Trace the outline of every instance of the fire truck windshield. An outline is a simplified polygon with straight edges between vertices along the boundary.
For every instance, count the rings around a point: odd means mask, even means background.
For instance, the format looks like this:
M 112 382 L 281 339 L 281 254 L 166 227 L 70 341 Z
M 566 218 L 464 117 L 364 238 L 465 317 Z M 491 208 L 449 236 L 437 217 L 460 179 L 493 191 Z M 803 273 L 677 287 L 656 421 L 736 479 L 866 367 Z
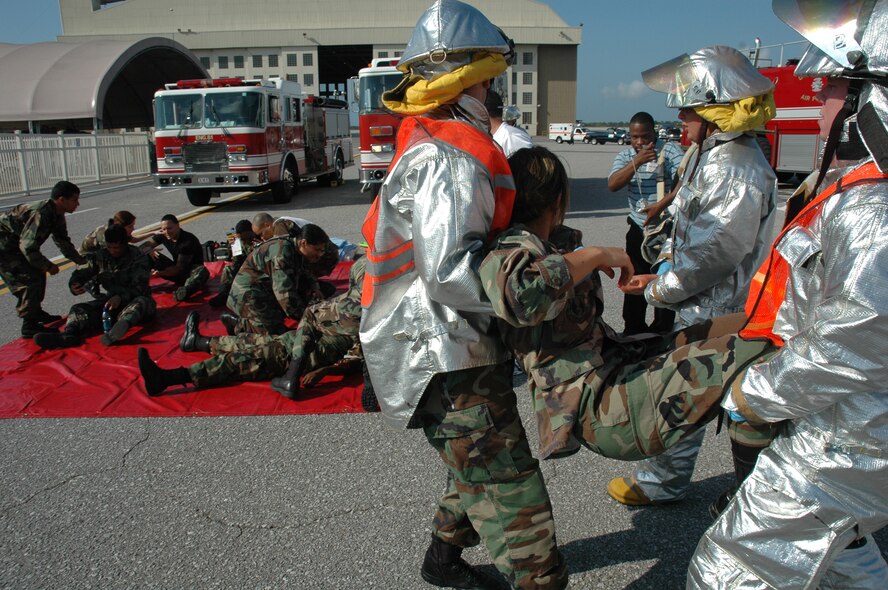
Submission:
M 155 126 L 156 130 L 169 129 L 194 128 L 200 127 L 203 110 L 203 98 L 200 93 L 192 94 L 177 94 L 157 97 L 155 101 Z
M 262 94 L 240 90 L 231 92 L 203 94 L 199 93 L 178 93 L 159 96 L 155 101 L 155 125 L 157 130 L 167 129 L 235 127 L 240 126 L 264 127 L 263 105 Z
M 359 82 L 360 114 L 367 114 L 384 110 L 384 106 L 382 102 L 382 93 L 393 88 L 403 79 L 403 74 L 395 72 L 379 75 L 372 75 L 360 78 Z

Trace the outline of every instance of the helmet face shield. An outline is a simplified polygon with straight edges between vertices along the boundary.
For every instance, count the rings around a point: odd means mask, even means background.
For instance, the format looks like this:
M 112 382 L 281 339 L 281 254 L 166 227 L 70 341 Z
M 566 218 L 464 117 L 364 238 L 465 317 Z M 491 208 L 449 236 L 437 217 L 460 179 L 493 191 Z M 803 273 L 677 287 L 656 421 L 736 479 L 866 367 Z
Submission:
M 646 85 L 655 91 L 667 93 L 667 107 L 681 108 L 717 104 L 725 104 L 745 98 L 759 96 L 773 90 L 773 83 L 758 72 L 745 55 L 735 49 L 725 46 L 714 46 L 701 49 L 691 54 L 681 55 L 642 73 L 642 78 Z
M 856 64 L 849 60 L 848 53 L 854 51 L 861 52 L 861 47 L 857 38 L 858 18 L 864 0 L 816 0 L 773 0 L 772 8 L 776 16 L 803 36 L 843 68 L 853 68 Z

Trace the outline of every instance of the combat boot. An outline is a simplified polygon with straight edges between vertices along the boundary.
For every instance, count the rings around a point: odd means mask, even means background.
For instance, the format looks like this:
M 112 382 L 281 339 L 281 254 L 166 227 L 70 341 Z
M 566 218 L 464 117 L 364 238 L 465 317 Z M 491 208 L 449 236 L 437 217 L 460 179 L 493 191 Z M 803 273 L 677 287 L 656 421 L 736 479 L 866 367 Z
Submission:
M 437 586 L 473 590 L 507 590 L 511 587 L 503 580 L 493 577 L 474 567 L 461 558 L 462 548 L 445 542 L 434 536 L 426 553 L 421 569 L 421 576 L 428 583 Z
M 48 324 L 56 322 L 62 319 L 62 316 L 50 314 L 44 310 L 41 309 L 36 315 L 35 320 L 43 324 Z
M 299 392 L 300 388 L 300 381 L 302 373 L 303 356 L 291 359 L 290 363 L 286 372 L 283 376 L 275 377 L 271 380 L 271 385 L 272 389 L 289 399 L 295 399 Z
M 191 383 L 191 379 L 188 371 L 184 367 L 168 370 L 162 369 L 156 365 L 150 357 L 146 348 L 138 348 L 138 365 L 144 381 L 146 390 L 149 396 L 153 396 L 158 395 L 170 386 Z
M 48 350 L 73 347 L 78 346 L 82 343 L 82 338 L 72 330 L 67 329 L 61 333 L 54 330 L 51 332 L 42 332 L 34 334 L 33 339 L 34 343 L 44 349 Z
M 179 344 L 180 350 L 184 352 L 210 352 L 209 342 L 209 338 L 201 335 L 199 331 L 199 325 L 200 317 L 198 311 L 191 311 L 187 317 L 185 323 L 185 330 Z
M 378 401 L 367 367 L 366 362 L 362 360 L 363 386 L 361 398 L 362 407 L 365 412 L 376 412 L 380 411 L 380 407 Z
M 235 335 L 240 318 L 237 315 L 225 312 L 220 315 L 220 320 L 226 328 L 228 335 Z
M 39 321 L 30 319 L 24 319 L 22 325 L 21 332 L 22 338 L 30 338 L 39 333 L 58 333 L 57 329 L 44 326 Z
M 766 447 L 755 447 L 744 445 L 731 439 L 731 445 L 732 455 L 735 472 L 736 485 L 734 485 L 722 492 L 710 505 L 708 509 L 710 516 L 714 519 L 718 518 L 727 507 L 746 478 L 754 469 L 758 456 Z
M 119 319 L 106 334 L 101 334 L 100 341 L 104 346 L 108 346 L 112 345 L 123 338 L 131 327 L 130 322 L 124 319 Z
M 175 289 L 173 293 L 173 297 L 176 302 L 181 302 L 186 300 L 190 296 L 186 287 L 182 286 Z

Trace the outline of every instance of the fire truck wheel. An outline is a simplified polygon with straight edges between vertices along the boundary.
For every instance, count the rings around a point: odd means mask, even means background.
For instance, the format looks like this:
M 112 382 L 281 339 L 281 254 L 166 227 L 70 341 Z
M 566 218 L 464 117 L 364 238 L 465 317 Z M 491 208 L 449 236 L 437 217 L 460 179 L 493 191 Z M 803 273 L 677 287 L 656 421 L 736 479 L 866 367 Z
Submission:
M 190 203 L 195 206 L 205 206 L 209 204 L 213 194 L 210 189 L 186 189 L 186 195 Z
M 325 179 L 329 186 L 338 186 L 343 179 L 344 161 L 341 153 L 337 153 L 335 157 L 334 166 L 334 172 L 325 175 Z
M 272 189 L 272 198 L 275 203 L 289 203 L 297 191 L 298 177 L 294 172 L 292 163 L 288 162 L 285 167 L 281 180 L 273 184 Z

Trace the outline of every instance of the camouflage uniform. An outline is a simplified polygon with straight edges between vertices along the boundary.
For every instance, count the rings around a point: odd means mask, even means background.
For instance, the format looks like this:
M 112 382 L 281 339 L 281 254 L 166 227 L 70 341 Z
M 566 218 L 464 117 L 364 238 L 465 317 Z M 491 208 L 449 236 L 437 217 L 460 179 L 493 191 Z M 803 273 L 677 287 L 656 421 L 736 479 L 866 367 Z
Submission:
M 339 249 L 329 238 L 325 244 L 325 249 L 321 258 L 315 262 L 305 261 L 305 267 L 306 271 L 317 279 L 328 276 L 332 273 L 339 261 Z M 286 234 L 278 233 L 275 235 L 288 235 L 291 237 L 298 237 L 301 227 L 294 219 L 280 218 L 274 221 L 279 228 L 278 232 L 286 230 Z M 335 288 L 331 283 L 324 281 L 319 281 L 319 287 L 327 298 L 335 292 Z M 300 220 L 302 222 L 309 223 L 305 220 Z
M 108 299 L 116 295 L 120 297 L 121 303 L 117 309 L 111 312 L 114 321 L 126 320 L 131 327 L 153 318 L 156 311 L 156 304 L 151 295 L 149 283 L 151 267 L 151 260 L 135 246 L 128 244 L 125 253 L 119 258 L 113 257 L 105 247 L 87 256 L 87 264 L 74 270 L 69 281 L 69 286 L 76 284 L 83 286 L 90 282 L 106 291 L 94 300 L 73 305 L 70 309 L 65 330 L 79 334 L 101 328 L 103 308 Z
M 307 308 L 297 330 L 289 331 L 277 336 L 251 333 L 210 338 L 210 351 L 215 356 L 188 367 L 192 382 L 196 387 L 205 388 L 243 381 L 264 381 L 284 373 L 291 359 L 303 355 L 305 350 L 311 349 L 304 373 L 332 364 L 345 357 L 362 357 L 357 337 L 361 311 L 360 303 L 366 259 L 362 258 L 353 264 L 350 274 L 349 289 L 344 293 L 332 299 L 320 302 Z
M 480 273 L 499 320 L 500 332 L 527 372 L 539 428 L 541 458 L 563 456 L 576 452 L 581 443 L 597 453 L 614 459 L 635 460 L 657 455 L 717 416 L 727 383 L 751 363 L 772 353 L 772 346 L 766 342 L 744 340 L 733 334 L 719 334 L 711 322 L 669 335 L 620 342 L 612 329 L 602 320 L 603 299 L 600 280 L 596 272 L 574 288 L 565 261 L 555 248 L 519 227 L 503 232 L 481 266 Z M 728 430 L 734 435 L 739 431 L 734 427 Z M 753 429 L 746 436 L 757 436 Z
M 227 298 L 230 292 L 234 279 L 250 252 L 255 248 L 255 244 L 251 242 L 247 243 L 241 240 L 242 253 L 233 257 L 229 264 L 225 265 L 220 274 L 220 286 L 217 294 L 222 297 Z
M 186 289 L 182 299 L 190 296 L 202 288 L 209 279 L 209 270 L 204 266 L 203 248 L 197 237 L 189 232 L 181 230 L 177 241 L 173 242 L 162 235 L 156 235 L 148 241 L 153 244 L 166 246 L 173 258 L 161 255 L 151 261 L 152 268 L 156 270 L 164 270 L 174 265 L 178 265 L 182 270 L 179 274 L 168 277 L 160 277 Z
M 0 216 L 0 277 L 18 301 L 16 308 L 19 317 L 28 320 L 39 320 L 46 287 L 46 273 L 54 264 L 40 252 L 40 247 L 51 235 L 60 252 L 78 265 L 86 261 L 78 252 L 68 236 L 64 214 L 57 213 L 52 198 L 38 203 L 19 205 Z
M 87 235 L 83 240 L 79 251 L 82 255 L 86 255 L 104 248 L 106 244 L 105 235 L 108 225 L 105 224 L 98 227 Z
M 240 317 L 236 333 L 251 332 L 278 335 L 286 331 L 285 318 L 300 319 L 307 305 L 310 292 L 318 288 L 316 279 L 305 270 L 305 260 L 290 237 L 276 237 L 263 242 L 251 252 L 235 277 L 227 303 L 228 308 Z

